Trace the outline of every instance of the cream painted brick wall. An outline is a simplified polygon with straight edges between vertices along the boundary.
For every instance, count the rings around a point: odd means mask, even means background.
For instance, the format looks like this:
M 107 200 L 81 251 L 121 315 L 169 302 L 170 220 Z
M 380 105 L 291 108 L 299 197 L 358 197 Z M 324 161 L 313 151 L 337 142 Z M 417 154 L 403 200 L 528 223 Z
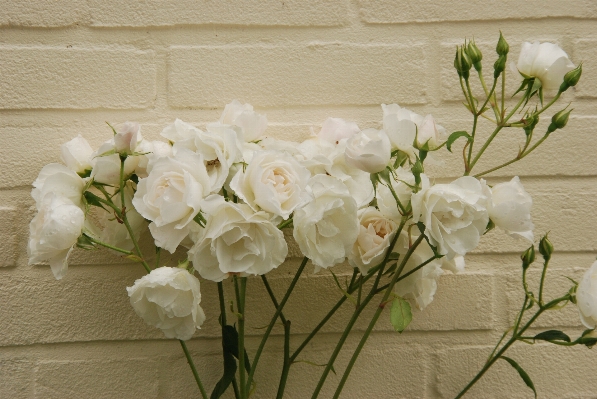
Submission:
M 382 102 L 404 104 L 420 113 L 432 113 L 450 131 L 471 128 L 452 66 L 454 46 L 473 35 L 484 52 L 488 74 L 495 56 L 493 50 L 500 29 L 511 44 L 511 59 L 515 59 L 523 40 L 556 41 L 578 62 L 585 62 L 580 86 L 565 93 L 562 104 L 573 101 L 574 114 L 565 130 L 554 133 L 538 153 L 487 178 L 494 183 L 519 175 L 534 199 L 533 215 L 538 234 L 548 231 L 559 253 L 553 258 L 547 295 L 559 293 L 568 286 L 564 276 L 579 278 L 597 254 L 597 159 L 594 145 L 597 122 L 597 3 L 591 0 L 476 1 L 301 0 L 53 1 L 0 0 L 0 382 L 0 398 L 167 398 L 198 397 L 198 392 L 177 341 L 167 340 L 133 313 L 124 288 L 144 273 L 141 268 L 105 251 L 73 253 L 67 277 L 57 282 L 46 265 L 27 265 L 28 222 L 32 219 L 30 185 L 44 164 L 59 161 L 59 145 L 80 133 L 96 147 L 111 134 L 104 122 L 140 121 L 145 137 L 157 138 L 162 128 L 176 117 L 200 126 L 217 119 L 224 105 L 235 98 L 250 103 L 269 117 L 268 133 L 278 138 L 302 140 L 329 115 L 354 120 L 362 127 L 380 127 Z M 499 336 L 511 324 L 520 302 L 518 253 L 527 245 L 496 231 L 485 236 L 479 248 L 468 256 L 466 273 L 441 277 L 435 300 L 423 313 L 415 309 L 413 324 L 401 335 L 394 333 L 385 314 L 369 340 L 342 397 L 350 398 L 451 398 L 480 367 Z M 541 398 L 594 398 L 597 394 L 594 372 L 597 358 L 594 350 L 518 345 L 510 353 L 533 377 Z M 284 313 L 293 321 L 293 345 L 313 327 L 340 295 L 328 274 L 302 277 Z M 221 373 L 217 294 L 215 284 L 202 283 L 207 323 L 188 344 L 207 387 L 212 388 Z M 469 396 L 473 398 L 528 398 L 532 395 L 509 365 L 499 363 Z M 248 306 L 248 352 L 254 354 L 259 336 L 273 309 L 258 279 L 250 279 Z M 257 373 L 257 398 L 271 398 L 275 395 L 283 341 L 277 327 Z M 348 303 L 325 327 L 321 336 L 306 348 L 300 359 L 324 364 L 352 309 Z M 309 397 L 320 369 L 301 362 L 292 368 L 288 388 L 290 398 Z M 500 135 L 491 148 L 492 159 L 479 162 L 479 170 L 511 157 L 524 138 L 518 133 Z M 573 335 L 582 330 L 575 308 L 548 313 L 537 328 L 557 327 Z M 462 174 L 459 152 L 463 143 L 456 143 L 453 157 L 442 153 L 443 166 L 429 166 L 429 175 L 447 181 Z M 269 278 L 274 291 L 281 296 L 300 260 L 293 256 Z M 372 314 L 370 310 L 357 325 L 346 346 L 354 349 Z M 332 375 L 321 396 L 330 397 L 339 377 Z M 342 371 L 351 355 L 343 351 L 335 368 Z M 298 256 L 296 244 L 290 239 L 290 254 Z M 233 293 L 230 283 L 224 284 L 228 297 Z M 481 124 L 482 136 L 490 125 Z M 340 267 L 341 277 L 350 270 Z

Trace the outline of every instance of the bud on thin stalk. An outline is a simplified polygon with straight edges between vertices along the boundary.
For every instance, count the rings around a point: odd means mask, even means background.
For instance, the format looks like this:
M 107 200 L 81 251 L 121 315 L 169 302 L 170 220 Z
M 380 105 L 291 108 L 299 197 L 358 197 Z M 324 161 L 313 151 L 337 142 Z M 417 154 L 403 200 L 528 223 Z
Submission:
M 454 62 L 454 65 L 459 75 L 465 79 L 468 79 L 470 74 L 470 70 L 472 66 L 472 63 L 463 46 L 457 48 L 456 54 Z
M 535 258 L 535 251 L 534 246 L 530 246 L 521 256 L 522 262 L 523 262 L 522 266 L 525 270 L 534 262 Z
M 547 234 L 541 238 L 539 245 L 539 251 L 542 256 L 546 260 L 550 259 L 554 249 L 553 245 L 548 238 Z
M 579 66 L 572 70 L 566 73 L 564 77 L 563 82 L 560 87 L 558 91 L 562 92 L 566 91 L 569 87 L 571 87 L 575 86 L 578 82 L 582 74 L 582 64 L 579 65 Z
M 477 71 L 481 71 L 482 67 L 481 62 L 482 58 L 482 54 L 478 47 L 476 45 L 473 39 L 468 44 L 466 50 L 467 55 L 469 56 L 472 63 L 474 67 Z
M 500 31 L 500 36 L 496 47 L 496 51 L 499 56 L 505 56 L 508 54 L 509 50 L 509 46 L 505 39 L 504 38 L 501 32 Z
M 564 109 L 553 115 L 552 119 L 552 123 L 549 125 L 548 129 L 548 133 L 551 133 L 557 129 L 561 129 L 565 127 L 567 124 L 569 119 L 570 113 L 571 113 L 573 109 L 566 111 L 566 109 Z
M 500 55 L 494 64 L 494 79 L 497 79 L 499 76 L 505 69 L 507 59 L 506 55 Z

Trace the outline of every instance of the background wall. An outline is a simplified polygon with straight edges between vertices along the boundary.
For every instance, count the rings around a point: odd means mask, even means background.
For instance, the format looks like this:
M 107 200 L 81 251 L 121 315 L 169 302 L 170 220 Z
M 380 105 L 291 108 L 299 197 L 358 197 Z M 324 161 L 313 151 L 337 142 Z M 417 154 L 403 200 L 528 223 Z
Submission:
M 539 152 L 493 175 L 491 183 L 519 175 L 533 198 L 537 237 L 548 230 L 556 249 L 548 293 L 561 293 L 569 287 L 563 275 L 579 278 L 597 254 L 597 162 L 595 142 L 597 115 L 597 2 L 589 0 L 547 1 L 408 1 L 306 0 L 46 1 L 0 0 L 0 398 L 162 398 L 199 397 L 178 342 L 166 339 L 134 314 L 124 288 L 144 273 L 141 267 L 106 252 L 75 252 L 65 279 L 56 282 L 47 265 L 27 265 L 26 244 L 31 217 L 30 185 L 44 164 L 59 161 L 59 145 L 80 133 L 96 147 L 111 135 L 104 122 L 139 121 L 145 136 L 156 140 L 161 129 L 177 117 L 200 126 L 217 119 L 225 104 L 236 98 L 251 103 L 271 121 L 266 134 L 301 141 L 329 115 L 351 119 L 363 127 L 379 127 L 382 115 L 379 104 L 396 102 L 420 113 L 432 113 L 449 131 L 470 129 L 471 121 L 461 103 L 457 78 L 452 66 L 454 46 L 474 36 L 486 56 L 485 69 L 491 74 L 500 29 L 511 45 L 511 59 L 517 59 L 521 41 L 555 41 L 577 62 L 585 62 L 580 86 L 567 92 L 561 106 L 571 100 L 575 110 L 566 130 L 555 132 Z M 442 276 L 435 300 L 424 312 L 415 311 L 413 325 L 402 335 L 393 332 L 386 313 L 365 349 L 342 396 L 348 398 L 452 398 L 480 368 L 500 334 L 510 325 L 521 301 L 519 252 L 527 246 L 498 231 L 487 235 L 478 249 L 467 258 L 466 273 Z M 597 398 L 596 353 L 585 348 L 517 344 L 510 354 L 530 373 L 542 398 Z M 285 313 L 293 321 L 294 345 L 341 295 L 327 273 L 303 277 Z M 206 386 L 211 390 L 221 371 L 216 285 L 206 282 L 202 286 L 208 321 L 189 344 Z M 499 363 L 468 396 L 480 398 L 528 398 L 533 396 L 510 366 Z M 273 308 L 257 278 L 249 283 L 249 354 L 255 353 L 259 326 L 266 325 Z M 257 374 L 257 398 L 273 398 L 281 365 L 274 356 L 282 351 L 279 327 Z M 350 311 L 347 305 L 300 358 L 324 364 Z M 321 369 L 301 362 L 291 369 L 288 398 L 309 397 Z M 546 315 L 539 327 L 558 327 L 574 336 L 582 330 L 575 307 Z M 481 170 L 515 154 L 522 132 L 503 132 Z M 444 165 L 427 171 L 435 178 L 449 180 L 462 174 L 458 148 Z M 292 258 L 270 277 L 281 296 L 300 259 Z M 367 324 L 359 323 L 347 346 L 353 348 Z M 329 397 L 340 377 L 331 376 L 322 397 Z M 335 367 L 342 371 L 348 356 L 345 352 Z

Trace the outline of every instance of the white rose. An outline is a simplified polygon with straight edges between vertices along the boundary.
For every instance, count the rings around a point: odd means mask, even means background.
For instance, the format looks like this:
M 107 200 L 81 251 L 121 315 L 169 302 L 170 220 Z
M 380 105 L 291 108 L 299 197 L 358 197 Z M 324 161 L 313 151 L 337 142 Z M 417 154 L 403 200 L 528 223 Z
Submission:
M 157 246 L 165 249 L 172 253 L 189 232 L 189 225 L 193 222 L 193 218 L 199 213 L 201 200 L 209 194 L 211 184 L 201 155 L 184 148 L 177 151 L 176 155 L 158 159 L 152 166 L 147 178 L 139 180 L 137 191 L 133 199 L 133 205 L 142 216 L 152 221 L 149 227 Z
M 360 131 L 359 127 L 353 122 L 348 122 L 340 118 L 327 118 L 324 122 L 317 136 L 319 139 L 333 144 L 337 144 L 344 139 L 348 139 Z
M 395 287 L 395 293 L 401 297 L 414 299 L 419 309 L 422 310 L 433 301 L 434 295 L 437 289 L 437 280 L 443 274 L 441 259 L 435 259 L 415 272 L 398 282 Z M 435 255 L 425 240 L 423 240 L 411 255 L 406 263 L 401 275 L 405 275 Z M 408 249 L 408 234 L 404 231 L 399 238 L 394 250 L 404 256 Z M 417 237 L 411 237 L 413 241 Z
M 228 277 L 230 273 L 239 273 L 243 275 L 262 275 L 281 265 L 286 258 L 288 251 L 287 245 L 282 232 L 271 222 L 267 213 L 254 211 L 246 204 L 226 202 L 223 197 L 214 194 L 202 201 L 202 207 L 208 216 L 205 228 L 199 229 L 195 241 L 195 245 L 190 249 L 189 254 L 195 268 L 203 278 L 214 281 L 221 281 Z
M 83 174 L 87 171 L 92 169 L 94 161 L 93 160 L 93 150 L 87 141 L 80 134 L 77 137 L 62 145 L 61 146 L 61 156 L 63 161 L 67 167 L 79 174 Z
M 263 134 L 267 126 L 267 119 L 265 115 L 261 115 L 255 112 L 252 105 L 248 104 L 242 104 L 237 100 L 233 100 L 232 102 L 226 105 L 219 121 L 220 123 L 239 127 L 242 133 L 242 139 L 247 142 L 253 141 L 259 139 Z
M 423 189 L 412 196 L 413 223 L 422 222 L 425 226 L 425 233 L 433 245 L 437 247 L 440 254 L 446 255 L 449 260 L 453 259 L 457 254 L 463 256 L 478 245 L 480 238 L 487 226 L 489 219 L 487 208 L 491 199 L 491 192 L 484 182 L 469 176 L 464 176 L 449 184 L 439 184 Z
M 136 313 L 148 324 L 161 329 L 168 338 L 175 338 L 181 340 L 189 340 L 196 330 L 200 328 L 205 320 L 205 314 L 200 305 L 201 297 L 199 280 L 184 269 L 163 266 L 155 269 L 150 273 L 135 281 L 133 287 L 126 287 L 132 305 Z
M 382 262 L 389 246 L 392 238 L 397 229 L 397 224 L 393 221 L 384 217 L 375 207 L 370 207 L 359 210 L 357 214 L 359 222 L 359 232 L 348 259 L 351 266 L 359 268 L 362 274 L 366 274 L 370 268 L 375 266 Z
M 170 144 L 159 141 L 151 141 L 143 140 L 137 147 L 136 151 L 139 152 L 137 165 L 134 172 L 140 178 L 144 178 L 148 176 L 148 169 L 150 169 L 150 164 L 158 159 L 172 155 L 172 148 Z
M 115 151 L 114 138 L 105 143 L 93 154 L 95 161 L 91 174 L 91 177 L 97 182 L 119 187 L 120 177 L 121 162 L 119 154 L 113 152 Z M 139 156 L 130 156 L 126 158 L 124 165 L 124 176 L 126 177 L 132 174 L 138 166 L 139 160 Z
M 116 152 L 120 153 L 131 154 L 135 152 L 138 145 L 141 142 L 142 138 L 140 131 L 140 125 L 135 122 L 127 122 L 117 125 L 115 128 L 116 133 L 113 138 L 114 142 L 114 148 Z
M 61 279 L 66 273 L 68 266 L 67 259 L 72 249 L 81 234 L 86 219 L 82 209 L 67 198 L 51 192 L 44 196 L 38 207 L 38 212 L 30 224 L 30 233 L 28 249 L 29 264 L 33 264 L 48 260 L 53 273 L 56 279 Z
M 395 193 L 402 206 L 406 208 L 411 199 L 412 193 L 412 188 L 415 184 L 415 178 L 411 171 L 407 170 L 402 167 L 398 167 L 395 171 L 396 176 L 390 175 L 390 181 Z M 400 220 L 402 216 L 397 203 L 389 187 L 383 183 L 378 184 L 376 193 L 377 205 L 381 213 L 385 216 L 396 221 Z M 424 174 L 420 174 L 423 187 L 429 186 L 429 178 Z
M 523 237 L 532 243 L 534 239 L 533 231 L 534 227 L 532 222 L 530 213 L 532 204 L 532 198 L 525 190 L 517 176 L 510 181 L 497 184 L 491 189 L 492 194 L 489 209 L 488 209 L 490 218 L 497 227 L 501 228 L 513 237 Z
M 347 142 L 345 150 L 346 162 L 350 165 L 368 173 L 376 173 L 382 171 L 389 163 L 391 156 L 391 145 L 387 134 L 382 130 L 370 129 L 366 129 L 352 136 Z
M 99 235 L 100 241 L 104 242 L 116 247 L 128 250 L 133 250 L 134 244 L 126 226 L 115 218 L 113 213 L 107 212 L 101 212 L 100 222 L 103 227 Z M 130 182 L 124 189 L 125 195 L 125 207 L 127 219 L 132 230 L 136 240 L 138 240 L 147 227 L 147 221 L 137 212 L 132 203 L 134 192 Z M 111 198 L 115 205 L 120 208 L 121 204 L 121 195 L 118 193 Z
M 416 137 L 417 146 L 422 147 L 427 143 L 429 149 L 435 149 L 446 140 L 447 132 L 442 126 L 436 124 L 434 119 L 430 114 L 424 117 L 412 111 L 394 104 L 387 105 L 382 103 L 383 115 L 384 113 L 383 123 L 384 129 L 389 137 L 392 144 L 393 149 L 398 149 L 407 154 L 414 162 L 415 153 L 415 149 L 413 144 Z
M 583 325 L 590 329 L 593 329 L 597 327 L 597 260 L 591 266 L 585 273 L 577 288 L 576 295 L 577 304 Z
M 66 198 L 75 205 L 81 207 L 82 205 L 82 198 L 85 182 L 76 172 L 61 164 L 52 163 L 44 166 L 33 184 L 34 189 L 30 192 L 36 203 L 38 211 L 42 205 L 43 200 L 46 195 L 50 193 Z
M 560 86 L 566 73 L 575 68 L 575 65 L 571 62 L 566 53 L 557 44 L 533 42 L 535 43 L 523 42 L 517 65 L 517 70 L 526 77 L 535 77 L 539 79 L 546 90 L 557 90 Z
M 350 252 L 359 232 L 359 225 L 357 215 L 357 206 L 355 201 L 344 184 L 331 176 L 323 175 L 315 175 L 309 182 L 307 188 L 313 199 L 302 207 L 295 210 L 293 221 L 294 228 L 293 235 L 302 253 L 310 259 L 317 268 L 327 268 L 343 261 Z
M 254 210 L 261 209 L 283 218 L 287 219 L 297 206 L 302 205 L 308 198 L 305 192 L 305 188 L 310 176 L 309 171 L 303 167 L 293 158 L 282 152 L 274 151 L 257 151 L 253 156 L 245 170 L 239 170 L 230 183 L 230 188 Z

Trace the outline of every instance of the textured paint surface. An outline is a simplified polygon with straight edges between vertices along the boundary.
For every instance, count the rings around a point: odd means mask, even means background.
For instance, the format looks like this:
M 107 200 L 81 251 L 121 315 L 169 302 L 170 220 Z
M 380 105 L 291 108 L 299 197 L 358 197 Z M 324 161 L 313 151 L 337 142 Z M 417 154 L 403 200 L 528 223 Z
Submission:
M 493 183 L 518 175 L 534 200 L 533 215 L 537 236 L 548 231 L 557 251 L 552 263 L 546 295 L 559 295 L 569 287 L 564 275 L 578 279 L 597 254 L 597 162 L 595 140 L 597 133 L 597 7 L 594 1 L 445 1 L 279 0 L 123 1 L 75 0 L 47 1 L 0 0 L 0 297 L 0 398 L 180 398 L 200 395 L 179 346 L 135 316 L 124 289 L 143 274 L 142 268 L 105 251 L 73 253 L 67 277 L 57 282 L 46 265 L 28 265 L 26 247 L 31 210 L 30 185 L 44 164 L 59 161 L 59 145 L 80 133 L 96 148 L 111 135 L 105 122 L 139 121 L 146 137 L 156 140 L 162 128 L 177 117 L 200 127 L 218 118 L 225 104 L 236 98 L 252 104 L 269 119 L 268 135 L 301 141 L 329 115 L 353 120 L 363 128 L 381 126 L 381 102 L 403 104 L 422 114 L 431 113 L 450 131 L 470 129 L 470 119 L 461 103 L 459 83 L 452 67 L 454 45 L 474 36 L 486 59 L 485 71 L 491 73 L 499 29 L 510 42 L 511 59 L 516 59 L 522 41 L 555 41 L 577 62 L 584 62 L 584 75 L 578 87 L 565 93 L 560 107 L 572 101 L 575 110 L 566 129 L 553 134 L 539 152 L 486 178 Z M 481 366 L 502 332 L 511 324 L 520 304 L 519 254 L 527 245 L 494 230 L 469 257 L 464 274 L 442 276 L 434 302 L 424 311 L 413 310 L 413 322 L 402 335 L 394 333 L 385 312 L 358 361 L 342 398 L 451 398 Z M 597 390 L 595 350 L 519 344 L 510 353 L 531 375 L 541 398 L 593 398 Z M 292 347 L 296 346 L 341 295 L 329 273 L 302 277 L 285 311 L 293 326 Z M 207 387 L 212 388 L 221 372 L 217 293 L 215 283 L 202 283 L 206 323 L 188 344 Z M 503 361 L 468 396 L 472 398 L 528 398 L 532 395 L 513 369 Z M 263 327 L 274 310 L 259 278 L 248 283 L 248 353 L 254 354 Z M 257 398 L 274 398 L 281 366 L 282 329 L 276 326 L 257 373 Z M 352 310 L 347 303 L 298 359 L 325 364 Z M 309 398 L 321 368 L 304 363 L 293 365 L 288 383 L 288 398 Z M 491 157 L 478 163 L 479 172 L 512 157 L 524 139 L 522 131 L 502 133 L 490 147 Z M 545 314 L 536 331 L 555 326 L 575 337 L 582 329 L 575 308 Z M 460 175 L 462 142 L 455 144 L 454 155 L 441 154 L 442 165 L 429 165 L 428 174 L 445 182 Z M 273 289 L 280 298 L 298 265 L 298 248 L 289 236 L 290 259 L 269 277 Z M 354 349 L 372 314 L 370 309 L 356 325 L 346 347 Z M 330 398 L 340 377 L 331 375 L 320 396 Z M 344 350 L 334 367 L 341 372 L 351 356 Z M 491 125 L 482 121 L 480 137 L 486 136 Z M 232 298 L 232 284 L 225 283 L 226 295 Z M 351 271 L 343 265 L 337 269 L 341 276 Z M 538 279 L 538 271 L 530 270 L 529 279 Z M 538 129 L 548 126 L 546 116 Z

